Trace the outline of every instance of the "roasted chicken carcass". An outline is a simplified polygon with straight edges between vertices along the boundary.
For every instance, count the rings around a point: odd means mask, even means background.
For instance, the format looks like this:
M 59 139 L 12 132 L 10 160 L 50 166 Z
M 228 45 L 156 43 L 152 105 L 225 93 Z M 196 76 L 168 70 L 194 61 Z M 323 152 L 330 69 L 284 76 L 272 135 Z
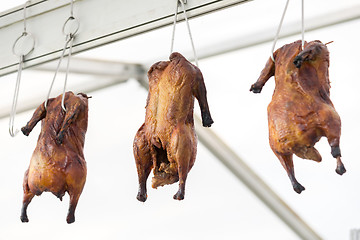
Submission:
M 149 84 L 149 90 L 146 107 L 146 113 L 145 122 L 138 131 L 135 137 L 133 147 L 138 174 L 139 188 L 137 199 L 142 202 L 146 201 L 147 196 L 146 182 L 152 168 L 154 175 L 152 182 L 152 187 L 155 188 L 179 181 L 179 191 L 174 195 L 174 199 L 180 200 L 184 199 L 186 178 L 195 161 L 197 146 L 197 138 L 195 133 L 193 116 L 194 98 L 198 100 L 200 106 L 203 126 L 210 127 L 213 122 L 209 110 L 206 94 L 206 90 L 202 74 L 199 69 L 188 61 L 180 54 L 175 52 L 170 55 L 170 61 L 163 61 L 155 63 L 148 72 Z
M 62 95 L 48 100 L 46 108 L 44 103 L 39 106 L 35 111 L 30 121 L 21 129 L 24 135 L 28 136 L 37 123 L 41 120 L 41 130 L 36 147 L 33 153 L 28 170 L 25 173 L 23 185 L 24 194 L 21 218 L 21 222 L 28 222 L 27 212 L 27 208 L 32 199 L 36 195 L 40 195 L 45 191 L 51 192 L 61 200 L 65 193 L 68 192 L 70 199 L 69 209 L 67 217 L 67 223 L 71 223 L 75 221 L 74 213 L 86 180 L 87 170 L 83 152 L 85 138 L 88 122 L 88 98 L 86 94 L 80 93 L 76 95 L 68 91 L 65 95 L 64 104 L 66 112 L 62 109 L 61 103 L 62 99 Z
M 293 158 L 293 154 L 301 158 L 313 160 L 319 163 L 322 159 L 318 151 L 314 147 L 315 143 L 319 141 L 322 136 L 327 137 L 331 150 L 332 156 L 337 159 L 337 165 L 336 172 L 341 175 L 346 172 L 343 164 L 341 160 L 341 155 L 339 146 L 341 129 L 341 120 L 330 99 L 330 85 L 328 69 L 329 67 L 329 52 L 326 45 L 319 41 L 305 42 L 303 51 L 301 41 L 297 41 L 293 43 L 285 45 L 274 52 L 275 63 L 269 58 L 256 83 L 252 85 L 250 91 L 256 93 L 260 93 L 264 85 L 271 76 L 275 76 L 275 88 L 271 102 L 268 107 L 269 140 L 271 148 L 280 161 L 287 173 L 294 189 L 297 193 L 301 193 L 305 189 L 296 179 L 294 173 Z

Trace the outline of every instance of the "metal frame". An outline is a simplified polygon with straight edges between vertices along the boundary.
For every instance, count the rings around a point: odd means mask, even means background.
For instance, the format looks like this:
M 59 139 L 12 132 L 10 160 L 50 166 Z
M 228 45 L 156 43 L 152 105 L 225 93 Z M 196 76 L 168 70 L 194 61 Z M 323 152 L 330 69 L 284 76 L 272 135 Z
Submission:
M 269 208 L 302 239 L 321 239 L 319 235 L 315 232 L 278 196 L 246 165 L 244 161 L 217 136 L 213 131 L 202 127 L 200 118 L 195 115 L 195 123 L 199 139 L 207 148 L 211 152 Z M 132 17 L 126 16 L 121 16 L 117 19 L 106 19 L 97 24 L 86 22 L 94 28 L 82 28 L 82 37 L 76 40 L 74 50 L 76 52 L 84 51 L 108 43 L 143 32 L 152 30 L 172 23 L 173 7 L 168 0 L 149 0 L 147 5 L 142 8 L 137 8 Z M 72 64 L 72 72 L 93 75 L 102 76 L 102 81 L 96 81 L 95 85 L 80 86 L 75 90 L 88 92 L 107 87 L 123 82 L 130 78 L 136 78 L 145 88 L 147 87 L 146 74 L 147 66 L 132 64 L 74 58 Z M 51 16 L 55 26 L 59 26 L 66 17 L 67 5 L 59 3 L 59 1 L 42 1 L 38 0 L 31 5 L 29 31 L 35 31 L 36 38 L 40 38 L 41 23 Z M 221 43 L 206 50 L 198 49 L 198 58 L 205 58 L 263 43 L 272 40 L 274 32 L 272 28 L 250 36 L 246 36 L 240 39 L 232 39 L 225 43 Z M 45 39 L 41 38 L 37 41 L 41 42 L 28 61 L 27 66 L 32 66 L 58 58 L 62 47 L 63 37 L 55 34 L 48 40 L 50 45 L 44 45 Z M 7 37 L 2 42 L 12 44 L 13 39 L 20 33 L 22 17 L 21 7 L 7 11 L 0 15 L 0 34 Z M 308 21 L 307 31 L 316 29 L 360 18 L 360 5 L 331 15 L 317 17 Z M 246 0 L 230 0 L 218 1 L 194 0 L 187 8 L 189 18 L 243 2 Z M 12 54 L 9 46 L 0 46 L 0 76 L 16 70 L 17 60 Z M 75 16 L 77 16 L 76 8 L 96 8 L 100 1 L 102 6 L 110 3 L 110 0 L 97 1 L 93 0 L 83 1 L 77 0 L 75 7 Z M 290 24 L 282 29 L 282 37 L 298 34 L 298 30 Z M 113 12 L 105 15 L 114 14 L 123 7 L 121 1 L 111 1 L 111 9 L 106 9 Z M 54 72 L 55 67 L 54 62 L 34 68 L 38 70 Z M 27 106 L 21 106 L 19 112 L 37 107 L 39 100 L 28 102 Z M 81 21 L 88 21 L 86 16 L 80 14 Z M 144 19 L 136 18 L 137 14 L 145 14 Z M 140 0 L 133 0 L 131 4 L 138 5 Z M 5 117 L 9 114 L 1 112 L 0 118 Z M 49 31 L 45 34 L 48 38 L 54 31 Z M 99 25 L 105 25 L 104 29 L 97 29 Z M 98 9 L 102 12 L 98 14 L 104 14 L 104 9 Z M 120 23 L 126 18 L 125 25 Z M 129 0 L 125 5 L 129 6 Z
M 142 65 L 110 61 L 77 58 L 75 56 L 71 61 L 71 70 L 72 74 L 79 74 L 88 75 L 91 80 L 91 76 L 96 77 L 92 80 L 87 81 L 86 84 L 75 84 L 70 87 L 73 92 L 84 92 L 88 93 L 94 91 L 120 84 L 125 82 L 129 79 L 136 79 L 139 81 L 144 82 L 144 77 L 145 79 L 147 70 Z M 24 112 L 35 108 L 46 99 L 41 96 L 34 96 L 30 99 L 24 100 L 18 104 L 17 113 Z M 53 73 L 57 67 L 57 62 L 52 61 L 34 68 L 33 70 L 49 72 Z M 0 109 L 0 119 L 9 116 L 9 108 Z M 67 67 L 63 65 L 59 67 L 59 72 L 65 72 Z
M 240 38 L 229 39 L 226 41 L 222 42 L 210 47 L 208 46 L 201 48 L 202 47 L 197 48 L 197 54 L 199 59 L 203 59 L 238 50 L 250 47 L 269 42 L 274 40 L 274 33 L 276 32 L 276 28 L 271 28 L 267 29 L 263 29 L 263 30 L 250 35 L 246 35 Z M 317 16 L 306 20 L 306 32 L 315 30 L 350 21 L 360 19 L 360 4 L 347 9 L 338 10 L 334 12 L 324 15 Z M 299 28 L 299 22 L 293 22 L 295 23 L 290 23 L 283 26 L 280 33 L 280 38 L 283 38 L 295 35 L 300 35 L 301 31 Z M 184 55 L 192 56 L 192 53 L 184 53 Z
M 74 2 L 74 17 L 79 19 L 80 24 L 79 35 L 74 39 L 73 52 L 74 54 L 145 32 L 169 25 L 173 23 L 174 9 L 174 1 L 164 0 L 134 0 L 128 1 L 100 0 L 78 0 Z M 27 56 L 24 66 L 27 67 L 33 66 L 59 58 L 63 47 L 65 37 L 61 30 L 70 13 L 70 3 L 66 1 L 54 1 L 34 0 L 27 8 L 27 18 L 28 32 L 35 36 L 36 41 L 36 45 L 33 52 Z M 0 34 L 3 38 L 0 48 L 0 76 L 13 72 L 17 70 L 18 59 L 11 53 L 12 45 L 17 37 L 22 34 L 23 22 L 23 5 L 0 14 Z M 222 9 L 227 7 L 245 2 L 251 0 L 191 0 L 186 5 L 186 9 L 188 18 L 192 18 L 204 14 Z M 182 21 L 184 17 L 183 13 L 178 13 L 178 20 Z M 88 13 L 96 13 L 100 18 Z

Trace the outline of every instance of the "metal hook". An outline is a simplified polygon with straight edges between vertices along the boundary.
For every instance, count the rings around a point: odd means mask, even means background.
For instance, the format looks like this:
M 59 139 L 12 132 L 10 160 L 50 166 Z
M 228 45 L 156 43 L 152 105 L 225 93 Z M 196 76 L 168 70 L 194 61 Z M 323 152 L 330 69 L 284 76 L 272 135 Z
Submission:
M 191 43 L 194 56 L 194 58 L 197 68 L 198 66 L 198 60 L 192 36 L 189 23 L 187 16 L 187 14 L 185 8 L 185 3 L 187 3 L 187 1 L 185 0 L 176 0 L 176 7 L 174 20 L 172 37 L 171 46 L 171 51 L 170 55 L 173 51 L 173 49 L 175 34 L 175 28 L 177 21 L 177 15 L 179 2 L 182 8 L 187 26 L 189 36 Z
M 61 55 L 55 72 L 54 76 L 49 89 L 46 100 L 44 103 L 44 106 L 46 110 L 47 108 L 47 103 L 50 97 L 51 91 L 53 87 L 53 85 L 54 83 L 58 72 L 62 61 L 65 54 L 66 49 L 68 45 L 71 40 L 71 39 L 67 41 L 66 41 Z M 65 111 L 67 110 L 63 108 L 64 112 Z
M 70 35 L 70 46 L 69 50 L 67 66 L 65 78 L 64 82 L 64 86 L 63 91 L 61 105 L 63 110 L 66 112 L 66 109 L 64 103 L 65 99 L 65 95 L 67 83 L 67 81 L 69 70 L 70 62 L 72 51 L 74 37 L 71 37 Z
M 302 9 L 301 7 L 302 11 L 301 10 L 302 17 L 302 21 L 301 19 L 302 23 L 302 49 L 303 51 L 305 42 L 304 37 L 305 32 L 304 19 L 304 0 L 302 0 Z
M 30 1 L 31 0 L 27 1 L 24 5 L 23 11 L 24 13 L 23 17 L 24 21 L 24 32 L 28 31 L 26 29 L 26 9 L 30 3 Z
M 175 13 L 173 25 L 172 37 L 171 42 L 170 55 L 173 51 L 174 42 L 175 36 L 175 32 L 177 20 L 177 15 L 179 2 L 180 1 L 176 0 L 176 4 Z
M 35 40 L 32 36 L 31 34 L 27 33 L 26 26 L 26 9 L 30 3 L 30 1 L 27 1 L 24 5 L 24 10 L 23 8 L 24 14 L 24 30 L 21 36 L 16 39 L 13 45 L 12 50 L 13 54 L 19 57 L 19 65 L 17 78 L 15 88 L 13 99 L 13 102 L 10 114 L 9 125 L 9 132 L 12 137 L 15 137 L 19 131 L 17 128 L 14 132 L 14 125 L 17 105 L 20 85 L 21 75 L 24 63 L 25 56 L 29 54 L 29 53 L 33 51 L 35 44 Z M 30 45 L 26 45 L 27 42 L 30 42 Z M 21 48 L 17 49 L 20 45 Z
M 70 14 L 72 18 L 73 16 L 73 0 L 71 0 L 71 9 Z
M 287 0 L 286 4 L 285 5 L 281 19 L 275 36 L 273 44 L 271 51 L 271 55 L 270 56 L 273 61 L 274 63 L 275 61 L 273 54 L 277 40 L 278 40 L 279 35 L 282 25 L 287 9 L 289 2 L 289 0 Z
M 19 131 L 17 128 L 14 132 L 14 126 L 16 111 L 17 104 L 18 100 L 18 96 L 20 84 L 21 74 L 23 66 L 23 56 L 20 57 L 18 72 L 15 88 L 13 99 L 13 104 L 11 110 L 9 122 L 9 135 L 10 133 L 11 137 L 15 137 Z
M 53 85 L 60 67 L 61 63 L 69 44 L 70 44 L 69 49 L 67 66 L 65 75 L 64 86 L 62 96 L 61 107 L 66 113 L 66 109 L 64 104 L 65 98 L 65 94 L 70 63 L 70 60 L 72 53 L 73 42 L 80 25 L 79 21 L 73 16 L 73 0 L 71 2 L 71 11 L 70 15 L 71 15 L 65 22 L 62 29 L 63 34 L 66 35 L 65 45 L 64 47 L 58 63 L 57 68 L 54 75 L 45 103 L 44 104 L 46 110 L 47 106 L 47 103 L 50 96 Z
M 273 61 L 274 63 L 275 61 L 273 54 L 277 40 L 278 40 L 279 35 L 283 22 L 287 9 L 289 2 L 289 0 L 287 0 L 286 4 L 285 5 L 281 19 L 276 33 L 271 51 L 271 55 L 270 56 Z M 301 25 L 302 29 L 301 32 L 302 38 L 302 42 L 301 46 L 303 50 L 304 48 L 305 41 L 304 38 L 305 27 L 304 24 L 304 0 L 302 0 L 301 15 Z
M 80 24 L 78 20 L 72 16 L 70 16 L 66 21 L 63 26 L 62 31 L 64 35 L 66 35 L 67 38 L 73 38 L 77 32 L 79 28 Z
M 35 44 L 35 40 L 33 36 L 29 33 L 27 32 L 23 32 L 15 41 L 13 45 L 12 50 L 13 54 L 19 57 L 21 56 L 25 56 L 32 52 L 34 50 Z

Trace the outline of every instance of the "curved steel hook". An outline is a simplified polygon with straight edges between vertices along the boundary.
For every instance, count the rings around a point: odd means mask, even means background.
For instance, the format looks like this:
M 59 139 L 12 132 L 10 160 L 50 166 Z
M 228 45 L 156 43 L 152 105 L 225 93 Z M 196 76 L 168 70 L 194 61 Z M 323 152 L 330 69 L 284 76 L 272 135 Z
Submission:
M 53 85 L 60 67 L 63 57 L 64 59 L 65 52 L 69 44 L 69 49 L 68 58 L 65 77 L 64 83 L 64 87 L 63 89 L 61 107 L 66 113 L 66 109 L 64 104 L 65 98 L 65 94 L 70 63 L 71 54 L 72 54 L 73 41 L 78 30 L 80 25 L 79 21 L 74 17 L 73 16 L 73 0 L 71 2 L 71 15 L 65 22 L 62 29 L 63 34 L 66 35 L 65 45 L 64 47 L 58 63 L 57 68 L 56 70 L 48 93 L 47 98 L 44 104 L 45 108 L 46 109 Z M 65 26 L 70 25 L 68 27 L 68 28 Z
M 14 126 L 16 111 L 17 104 L 18 100 L 18 96 L 20 84 L 21 74 L 23 66 L 23 56 L 21 56 L 20 59 L 18 73 L 15 88 L 13 99 L 13 103 L 10 115 L 9 126 L 9 133 L 11 137 L 15 137 L 19 131 L 17 128 L 14 132 Z
M 24 63 L 24 59 L 26 55 L 33 51 L 35 44 L 35 40 L 31 34 L 27 33 L 26 28 L 26 9 L 27 7 L 30 3 L 30 1 L 27 1 L 24 6 L 24 31 L 21 36 L 16 39 L 12 48 L 12 50 L 13 54 L 19 57 L 19 65 L 17 78 L 15 88 L 13 99 L 13 102 L 10 114 L 9 125 L 9 132 L 10 136 L 15 137 L 19 131 L 17 128 L 14 132 L 14 124 L 15 120 L 16 110 L 18 99 L 20 85 L 21 75 Z M 16 49 L 18 42 L 23 41 L 29 41 L 30 39 L 31 43 L 30 48 L 28 47 L 24 49 L 20 49 L 18 52 Z
M 45 110 L 46 108 L 47 110 L 47 103 L 50 97 L 51 92 L 58 72 L 62 61 L 64 57 L 66 49 L 67 48 L 69 43 L 72 42 L 73 38 L 71 38 L 71 39 L 65 42 L 65 46 L 64 47 L 58 63 L 54 76 L 49 89 L 46 100 L 44 103 Z M 67 80 L 67 73 L 66 73 L 64 85 L 64 90 L 65 92 Z M 63 101 L 62 103 L 62 107 L 65 112 L 66 112 L 65 106 L 64 108 L 63 106 Z M 69 65 L 69 59 L 68 60 L 68 67 Z M 72 46 L 70 46 L 70 49 L 72 49 Z M 69 58 L 70 56 L 71 55 L 69 52 Z M 64 96 L 64 92 L 63 93 Z
M 175 29 L 177 21 L 177 15 L 179 4 L 179 2 L 181 6 L 183 11 L 185 20 L 187 27 L 190 40 L 194 56 L 194 59 L 197 67 L 199 67 L 198 62 L 198 60 L 194 44 L 192 36 L 188 19 L 185 7 L 186 0 L 176 0 L 176 6 L 174 20 L 173 25 L 173 29 L 171 43 L 170 55 L 173 51 L 174 42 L 175 34 Z
M 288 6 L 289 2 L 289 0 L 287 0 L 286 4 L 285 5 L 281 19 L 275 36 L 271 50 L 271 54 L 270 56 L 273 62 L 275 62 L 274 55 L 273 55 L 275 48 L 276 43 L 279 37 L 280 32 L 283 22 Z M 301 47 L 303 51 L 304 48 L 305 41 L 304 38 L 305 31 L 304 18 L 304 0 L 302 0 L 301 3 L 301 30 L 302 42 Z

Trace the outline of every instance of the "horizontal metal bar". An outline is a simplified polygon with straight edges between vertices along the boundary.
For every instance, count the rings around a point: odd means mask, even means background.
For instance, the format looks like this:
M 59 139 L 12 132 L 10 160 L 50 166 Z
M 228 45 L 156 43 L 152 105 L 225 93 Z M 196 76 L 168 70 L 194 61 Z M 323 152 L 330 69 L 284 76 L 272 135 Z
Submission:
M 74 17 L 78 19 L 80 23 L 80 28 L 75 38 L 73 50 L 74 54 L 155 29 L 172 24 L 174 13 L 175 1 L 163 0 L 133 0 L 129 1 L 97 0 L 79 0 L 74 2 Z M 65 37 L 62 32 L 63 25 L 70 15 L 70 9 L 69 2 L 64 5 L 64 1 L 43 1 L 37 0 L 30 5 L 27 9 L 27 31 L 35 37 L 36 44 L 33 52 L 26 56 L 25 68 L 33 66 L 59 58 L 64 45 Z M 23 6 L 19 7 L 0 14 L 0 34 L 2 43 L 0 46 L 0 76 L 17 71 L 18 58 L 12 54 L 12 47 L 16 39 L 22 34 L 23 28 Z M 188 17 L 190 18 L 194 17 L 248 1 L 250 0 L 192 0 L 187 2 L 186 6 Z M 179 13 L 179 21 L 183 20 L 184 15 Z
M 254 46 L 268 42 L 273 41 L 275 36 L 276 28 L 278 26 L 274 26 L 274 28 L 265 29 L 261 29 L 261 31 L 252 34 L 234 38 L 230 38 L 226 40 L 210 46 L 203 46 L 197 48 L 197 54 L 199 59 L 203 59 L 238 50 Z M 323 28 L 350 21 L 355 20 L 360 18 L 360 5 L 356 5 L 348 9 L 341 9 L 337 11 L 307 19 L 306 20 L 306 32 L 312 31 Z M 298 22 L 286 24 L 282 27 L 279 38 L 283 38 L 299 34 L 299 40 L 300 38 L 300 33 L 301 33 Z M 184 55 L 192 56 L 190 52 L 188 53 L 184 53 Z M 194 59 L 190 59 L 191 61 Z
M 76 74 L 89 75 L 89 80 L 85 83 L 75 83 L 68 86 L 74 93 L 83 92 L 88 93 L 106 88 L 123 83 L 130 79 L 135 79 L 143 82 L 147 72 L 142 65 L 110 61 L 86 59 L 73 57 L 71 60 L 70 74 Z M 30 110 L 35 108 L 45 100 L 41 93 L 32 97 L 29 99 L 22 99 L 18 104 L 17 113 L 19 113 Z M 57 61 L 53 62 L 47 63 L 35 68 L 40 71 L 49 71 L 53 74 L 56 68 Z M 10 106 L 0 108 L 0 119 L 2 118 L 9 117 L 10 111 Z M 59 72 L 65 72 L 67 67 L 62 66 L 59 70 Z M 58 91 L 55 88 L 53 92 Z
M 145 74 L 146 74 L 147 70 L 140 64 L 127 63 L 114 61 L 103 60 L 83 58 L 76 57 L 72 57 L 70 69 L 71 73 L 81 74 L 85 75 L 105 77 L 127 79 L 132 78 L 137 79 Z M 58 62 L 53 60 L 52 62 L 46 63 L 33 68 L 32 70 L 39 71 L 44 71 L 54 73 L 56 70 Z M 59 66 L 59 72 L 66 72 L 67 68 L 65 64 Z

